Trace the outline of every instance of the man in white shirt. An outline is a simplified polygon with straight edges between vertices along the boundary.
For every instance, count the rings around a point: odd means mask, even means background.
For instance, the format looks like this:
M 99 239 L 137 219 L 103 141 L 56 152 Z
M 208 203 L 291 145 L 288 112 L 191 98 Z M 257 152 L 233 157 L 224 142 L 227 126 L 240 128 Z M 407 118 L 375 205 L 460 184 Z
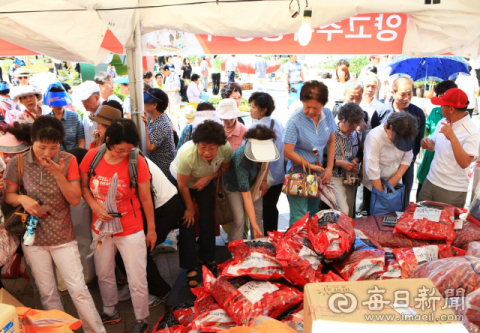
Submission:
M 419 194 L 419 201 L 436 201 L 463 208 L 465 204 L 469 182 L 468 174 L 470 165 L 478 156 L 480 137 L 479 129 L 466 112 L 468 97 L 460 88 L 449 89 L 442 97 L 435 97 L 431 99 L 432 104 L 441 106 L 442 114 L 445 118 L 437 126 L 432 138 L 424 138 L 421 142 L 422 148 L 436 152 L 431 165 L 430 170 Z
M 83 121 L 85 136 L 85 147 L 88 149 L 94 140 L 94 133 L 97 127 L 97 123 L 91 120 L 89 116 L 93 116 L 97 113 L 101 106 L 100 89 L 96 83 L 92 81 L 86 81 L 77 87 L 72 95 L 73 99 L 81 100 L 83 105 L 88 113 L 84 114 Z
M 363 98 L 360 104 L 363 110 L 367 112 L 369 117 L 368 129 L 371 129 L 371 119 L 376 110 L 380 111 L 380 109 L 384 107 L 383 103 L 382 103 L 375 98 L 376 93 L 379 85 L 378 76 L 371 72 L 366 72 L 362 78 L 362 82 L 364 86 Z
M 239 71 L 238 70 L 238 65 L 235 58 L 235 55 L 233 55 L 226 61 L 225 68 L 227 75 L 227 84 L 233 82 L 235 82 L 235 72 Z
M 473 75 L 465 73 L 459 73 L 459 75 L 455 82 L 457 84 L 458 88 L 465 92 L 468 97 L 468 102 L 467 110 L 469 113 L 471 117 L 477 103 L 477 95 L 479 91 L 479 84 L 477 78 Z M 469 64 L 469 72 L 472 72 L 472 68 Z
M 254 65 L 256 80 L 256 84 L 255 90 L 258 91 L 261 85 L 262 91 L 265 92 L 266 90 L 266 71 L 268 67 L 268 63 L 266 59 L 264 59 L 261 55 L 257 55 L 256 60 Z
M 179 78 L 179 76 L 170 71 L 169 65 L 164 65 L 162 72 L 165 79 L 164 88 L 164 92 L 167 93 L 169 100 L 169 110 L 168 114 L 170 117 L 177 133 L 180 133 L 180 122 L 179 118 L 180 114 L 180 107 L 181 99 L 180 92 L 181 84 Z

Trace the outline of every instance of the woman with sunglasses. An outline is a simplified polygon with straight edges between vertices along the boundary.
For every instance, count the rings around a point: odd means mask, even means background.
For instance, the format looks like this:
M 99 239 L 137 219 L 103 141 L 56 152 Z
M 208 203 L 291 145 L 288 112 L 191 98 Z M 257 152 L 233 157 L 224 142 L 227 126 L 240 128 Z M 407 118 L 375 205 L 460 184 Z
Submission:
M 349 102 L 340 106 L 338 117 L 339 121 L 335 133 L 335 155 L 334 166 L 332 174 L 332 181 L 335 186 L 337 205 L 344 214 L 354 218 L 355 206 L 355 199 L 356 187 L 345 183 L 346 179 L 347 173 L 352 171 L 359 172 L 359 162 L 363 160 L 363 151 L 361 147 L 361 141 L 359 134 L 356 130 L 360 124 L 364 116 L 364 112 L 361 107 L 353 102 Z
M 202 124 L 198 125 L 191 140 L 184 144 L 178 152 L 176 160 L 172 164 L 172 171 L 176 176 L 180 193 L 183 198 L 186 208 L 183 218 L 184 222 L 180 226 L 180 267 L 187 270 L 187 282 L 190 288 L 196 288 L 200 282 L 197 270 L 198 262 L 208 268 L 213 274 L 217 274 L 217 266 L 215 260 L 214 194 L 215 190 L 212 180 L 226 172 L 230 166 L 232 151 L 231 147 L 227 139 L 222 125 L 212 120 L 205 120 Z M 198 205 L 199 215 L 198 221 L 200 230 L 199 248 L 196 252 L 196 239 L 195 212 L 192 199 L 195 199 Z
M 95 173 L 88 180 L 88 170 L 99 148 L 89 150 L 80 165 L 83 197 L 93 212 L 93 224 L 99 219 L 105 223 L 113 219 L 112 213 L 121 213 L 120 219 L 123 231 L 103 240 L 100 248 L 95 249 L 94 253 L 95 267 L 103 303 L 103 309 L 99 312 L 103 323 L 115 324 L 121 320 L 119 313 L 116 308 L 118 301 L 118 293 L 115 278 L 115 254 L 117 250 L 121 253 L 126 270 L 135 314 L 134 332 L 144 332 L 149 328 L 146 320 L 149 315 L 148 302 L 148 288 L 146 274 L 147 252 L 146 243 L 151 252 L 154 249 L 157 237 L 155 227 L 153 204 L 150 189 L 150 175 L 146 161 L 142 156 L 138 156 L 138 168 L 137 189 L 130 189 L 129 154 L 138 146 L 140 139 L 134 122 L 129 119 L 122 118 L 113 120 L 105 133 L 106 143 L 106 151 L 95 169 Z M 103 207 L 114 174 L 118 176 L 118 185 L 115 199 L 117 208 L 117 212 L 107 212 Z M 93 238 L 95 242 L 99 240 L 98 231 L 92 223 Z M 142 209 L 146 219 L 148 231 L 145 236 Z

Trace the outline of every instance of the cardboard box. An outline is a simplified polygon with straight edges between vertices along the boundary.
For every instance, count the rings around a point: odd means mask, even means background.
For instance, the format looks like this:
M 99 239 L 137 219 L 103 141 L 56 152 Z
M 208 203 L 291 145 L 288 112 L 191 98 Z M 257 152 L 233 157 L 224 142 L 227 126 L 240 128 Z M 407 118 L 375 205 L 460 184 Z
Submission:
M 453 311 L 447 307 L 443 310 L 444 304 L 443 298 L 429 279 L 409 279 L 407 280 L 393 280 L 338 282 L 307 284 L 304 290 L 304 333 L 318 332 L 347 333 L 358 333 L 362 332 L 375 333 L 392 333 L 445 332 L 466 333 L 467 331 Z M 424 309 L 420 308 L 423 303 Z
M 0 303 L 2 303 L 14 306 L 15 307 L 26 307 L 20 302 L 13 296 L 4 288 L 0 288 Z
M 19 323 L 18 318 L 16 307 L 23 307 L 23 305 L 4 288 L 0 288 L 0 332 L 5 333 L 20 333 Z

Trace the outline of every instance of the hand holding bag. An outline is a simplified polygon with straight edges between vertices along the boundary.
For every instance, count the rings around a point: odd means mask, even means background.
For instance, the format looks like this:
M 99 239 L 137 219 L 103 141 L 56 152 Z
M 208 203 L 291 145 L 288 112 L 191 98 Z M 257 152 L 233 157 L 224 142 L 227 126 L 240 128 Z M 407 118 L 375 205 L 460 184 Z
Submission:
M 223 225 L 228 224 L 234 220 L 233 212 L 231 208 L 230 204 L 226 195 L 225 187 L 223 179 L 223 176 L 217 176 L 216 182 L 215 201 L 215 220 L 218 225 Z
M 293 173 L 293 168 L 294 164 L 293 162 L 289 173 L 285 175 L 284 182 L 282 188 L 282 192 L 287 195 L 299 196 L 304 197 L 318 197 L 318 187 L 317 176 L 311 173 L 310 167 L 308 167 L 308 174 L 306 171 L 305 165 L 306 161 L 302 157 L 302 163 L 303 173 Z
M 397 211 L 404 211 L 405 209 L 404 195 L 405 191 L 405 186 L 402 184 L 397 184 L 395 188 L 390 184 L 386 181 L 382 179 L 382 186 L 386 186 L 391 190 L 390 194 L 385 187 L 383 192 L 381 192 L 374 187 L 372 187 L 372 193 L 370 207 L 370 211 L 372 216 L 379 215 L 395 215 Z
M 14 235 L 19 236 L 24 236 L 26 229 L 26 222 L 27 218 L 30 214 L 26 212 L 22 206 L 14 207 L 8 204 L 5 204 L 4 214 L 5 216 L 5 230 Z M 26 191 L 24 187 L 23 178 L 23 157 L 22 153 L 17 155 L 18 171 L 19 193 L 21 195 L 27 195 Z

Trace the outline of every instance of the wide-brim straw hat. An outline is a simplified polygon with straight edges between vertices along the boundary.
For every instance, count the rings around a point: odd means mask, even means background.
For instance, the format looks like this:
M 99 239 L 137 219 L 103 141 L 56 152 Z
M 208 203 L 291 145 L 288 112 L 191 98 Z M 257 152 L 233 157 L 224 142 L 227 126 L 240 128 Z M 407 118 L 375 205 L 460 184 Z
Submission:
M 43 94 L 41 90 L 32 86 L 33 85 L 27 85 L 25 86 L 18 86 L 13 88 L 11 92 L 11 96 L 15 103 L 18 103 L 20 98 L 26 96 L 32 95 L 36 95 L 38 99 L 38 100 L 42 100 Z
M 235 100 L 230 98 L 226 98 L 228 99 L 222 99 L 219 103 L 217 109 L 217 114 L 220 119 L 234 119 L 239 117 L 243 115 L 243 113 L 242 112 L 238 110 L 237 105 Z

